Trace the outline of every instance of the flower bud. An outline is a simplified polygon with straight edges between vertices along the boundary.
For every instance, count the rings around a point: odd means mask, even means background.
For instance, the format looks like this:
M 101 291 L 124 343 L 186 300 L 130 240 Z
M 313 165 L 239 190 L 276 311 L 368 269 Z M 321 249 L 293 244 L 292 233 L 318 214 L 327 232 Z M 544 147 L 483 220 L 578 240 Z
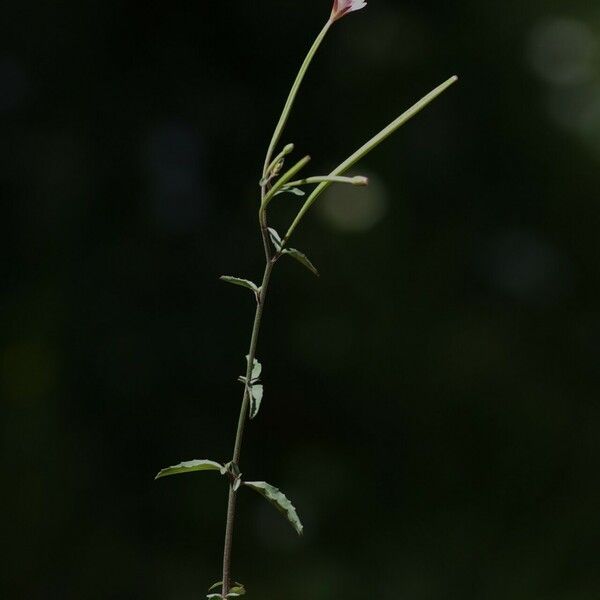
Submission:
M 364 0 L 334 0 L 331 16 L 331 21 L 333 22 L 339 19 L 349 13 L 364 8 L 368 3 Z

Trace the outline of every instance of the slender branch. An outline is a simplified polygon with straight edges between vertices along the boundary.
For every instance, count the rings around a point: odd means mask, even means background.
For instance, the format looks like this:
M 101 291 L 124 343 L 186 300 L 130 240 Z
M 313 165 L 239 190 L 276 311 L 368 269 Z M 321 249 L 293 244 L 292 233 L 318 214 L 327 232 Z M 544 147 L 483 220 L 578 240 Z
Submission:
M 261 185 L 261 207 L 259 211 L 259 225 L 265 253 L 265 267 L 259 293 L 257 297 L 257 302 L 249 349 L 247 359 L 247 368 L 245 378 L 246 383 L 244 387 L 233 453 L 232 462 L 239 466 L 243 436 L 248 413 L 251 391 L 247 383 L 251 380 L 252 370 L 256 353 L 261 322 L 267 295 L 268 287 L 272 271 L 276 261 L 272 255 L 269 237 L 266 209 L 264 205 L 264 201 L 267 194 L 267 186 L 266 182 Z M 229 592 L 231 581 L 231 559 L 237 492 L 231 482 L 229 489 L 223 559 L 222 588 L 222 595 L 225 599 Z
M 224 598 L 229 592 L 231 577 L 230 569 L 231 561 L 231 556 L 233 537 L 233 531 L 235 518 L 236 500 L 236 492 L 230 484 L 229 491 L 226 522 L 226 526 L 223 558 L 222 587 L 222 594 Z
M 344 173 L 386 139 L 400 127 L 418 113 L 454 83 L 457 81 L 457 77 L 453 76 L 430 92 L 410 108 L 398 117 L 376 135 L 357 150 L 330 173 L 331 177 L 341 176 Z M 308 210 L 325 189 L 331 185 L 331 181 L 324 181 L 312 192 L 300 210 L 283 238 L 283 245 L 285 245 Z
M 262 316 L 270 278 L 274 265 L 271 260 L 266 264 L 260 292 L 257 304 L 250 346 L 248 353 L 248 365 L 246 375 L 246 381 L 249 382 L 251 378 L 253 363 L 256 356 L 256 351 Z M 244 391 L 238 424 L 232 461 L 239 464 L 241 450 L 241 446 L 247 414 L 249 406 L 250 394 L 250 388 L 247 382 Z
M 346 184 L 358 186 L 364 186 L 368 185 L 368 178 L 361 176 L 348 177 L 340 176 L 330 176 L 315 176 L 288 182 L 285 186 L 285 188 L 297 187 L 305 185 L 317 184 L 325 182 L 334 183 Z
M 247 361 L 246 382 L 251 381 L 252 368 L 256 354 L 257 345 L 260 327 L 270 278 L 275 262 L 269 257 L 267 261 L 258 298 Z M 228 594 L 231 581 L 231 555 L 235 515 L 236 497 L 237 493 L 230 484 L 229 492 L 223 560 L 222 593 L 224 597 Z M 244 388 L 233 453 L 232 462 L 239 465 L 243 436 L 248 414 L 250 395 L 250 389 L 247 383 Z M 261 234 L 263 227 L 266 223 L 261 222 Z
M 263 171 L 263 178 L 266 174 L 274 152 L 278 142 L 285 127 L 298 92 L 309 66 L 313 58 L 331 26 L 333 22 L 330 18 L 327 22 L 319 34 L 311 47 L 302 64 L 290 91 L 282 112 L 272 137 L 266 156 Z

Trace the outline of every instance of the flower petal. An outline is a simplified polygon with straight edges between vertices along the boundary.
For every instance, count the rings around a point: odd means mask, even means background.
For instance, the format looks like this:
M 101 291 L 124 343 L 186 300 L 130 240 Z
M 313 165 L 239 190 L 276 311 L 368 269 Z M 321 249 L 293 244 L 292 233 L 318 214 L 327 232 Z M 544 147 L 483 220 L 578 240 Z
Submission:
M 364 0 L 334 0 L 334 2 L 331 16 L 331 20 L 335 21 L 339 19 L 347 14 L 361 9 L 367 6 L 367 2 Z

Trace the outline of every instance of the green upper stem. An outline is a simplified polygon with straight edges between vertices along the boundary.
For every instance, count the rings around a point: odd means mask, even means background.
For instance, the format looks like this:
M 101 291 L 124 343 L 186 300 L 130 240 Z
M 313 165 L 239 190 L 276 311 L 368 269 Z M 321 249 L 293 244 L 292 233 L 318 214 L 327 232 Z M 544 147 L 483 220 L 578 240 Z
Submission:
M 311 47 L 302 64 L 290 91 L 268 148 L 263 169 L 263 177 L 264 177 L 271 162 L 272 157 L 289 117 L 295 100 L 303 80 L 313 58 L 332 24 L 330 19 L 325 25 L 319 34 Z

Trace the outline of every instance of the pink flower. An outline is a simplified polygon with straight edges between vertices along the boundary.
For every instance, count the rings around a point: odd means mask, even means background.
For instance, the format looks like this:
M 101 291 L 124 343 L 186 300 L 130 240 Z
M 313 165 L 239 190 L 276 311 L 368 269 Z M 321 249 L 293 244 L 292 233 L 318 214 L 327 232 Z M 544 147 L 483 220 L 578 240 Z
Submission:
M 331 19 L 332 22 L 337 20 L 349 13 L 364 8 L 368 3 L 364 0 L 334 0 L 333 9 L 332 8 Z

